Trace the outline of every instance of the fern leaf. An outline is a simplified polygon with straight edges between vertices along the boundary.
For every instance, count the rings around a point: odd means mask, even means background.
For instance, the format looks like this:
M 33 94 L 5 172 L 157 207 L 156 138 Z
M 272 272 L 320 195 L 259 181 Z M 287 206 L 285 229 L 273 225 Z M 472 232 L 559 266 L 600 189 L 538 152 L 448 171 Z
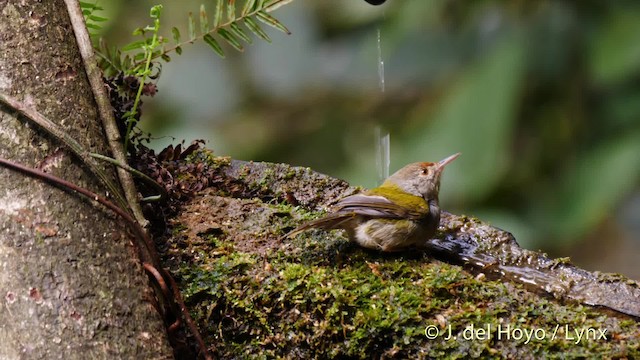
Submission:
M 237 23 L 231 23 L 229 29 L 230 32 L 234 35 L 240 38 L 246 42 L 250 44 L 252 43 L 252 40 L 245 32 Z
M 171 29 L 173 38 L 176 43 L 180 43 L 180 37 L 181 39 L 180 33 L 178 29 L 179 28 L 174 27 Z
M 127 55 L 123 58 L 125 59 L 119 60 L 122 58 L 119 56 L 117 57 L 118 61 L 119 70 L 124 69 L 129 69 L 133 67 L 133 65 L 131 57 L 128 55 Z
M 82 10 L 83 9 L 88 9 L 90 10 L 94 8 L 95 4 L 81 1 L 80 0 L 79 4 Z
M 274 11 L 280 7 L 285 5 L 293 1 L 294 0 L 272 0 L 267 2 L 264 7 L 263 10 L 267 12 L 271 12 Z
M 146 59 L 146 54 L 144 52 L 140 52 L 135 54 L 134 53 L 133 59 L 136 63 L 140 63 L 142 61 Z
M 144 48 L 142 47 L 147 43 L 143 40 L 139 40 L 141 41 L 135 41 L 124 46 L 123 46 L 121 50 L 124 52 L 129 51 L 140 49 Z
M 97 5 L 97 3 L 92 3 L 84 2 L 80 1 L 79 3 L 81 8 L 84 11 L 88 11 L 91 13 L 95 11 L 99 11 L 104 10 L 103 8 Z
M 88 17 L 88 19 L 96 22 L 104 22 L 108 21 L 108 19 L 103 17 L 98 16 L 90 14 Z
M 244 49 L 240 42 L 238 40 L 233 34 L 225 29 L 221 28 L 216 32 L 233 47 L 237 50 L 241 52 L 245 50 Z
M 205 34 L 209 32 L 209 23 L 208 16 L 206 12 L 204 4 L 201 4 L 199 13 L 200 21 L 200 27 L 201 33 Z
M 209 34 L 204 34 L 203 39 L 220 57 L 224 58 L 225 56 L 223 51 L 219 43 Z
M 190 12 L 189 11 L 188 22 L 188 29 L 190 41 L 192 43 L 194 42 L 197 36 L 196 33 L 195 27 L 196 27 L 194 18 L 192 13 Z
M 256 15 L 257 18 L 264 23 L 275 28 L 288 35 L 292 34 L 291 33 L 283 24 L 276 19 L 270 15 L 263 11 L 259 11 Z
M 256 2 L 256 0 L 246 0 L 245 4 L 241 12 L 242 16 L 247 16 L 247 14 L 253 10 Z
M 163 8 L 163 6 L 159 4 L 160 5 L 154 5 L 150 10 L 150 17 L 154 19 L 159 19 L 161 15 Z
M 255 35 L 268 42 L 271 43 L 271 39 L 270 38 L 260 27 L 254 20 L 248 17 L 244 19 L 244 22 L 248 29 L 252 31 Z
M 224 0 L 217 0 L 217 2 L 214 16 L 214 20 L 213 24 L 214 28 L 218 28 L 220 26 L 224 10 L 222 5 L 223 5 Z
M 236 15 L 235 13 L 236 11 L 235 0 L 228 0 L 227 3 L 227 17 L 230 22 L 232 22 L 236 19 Z

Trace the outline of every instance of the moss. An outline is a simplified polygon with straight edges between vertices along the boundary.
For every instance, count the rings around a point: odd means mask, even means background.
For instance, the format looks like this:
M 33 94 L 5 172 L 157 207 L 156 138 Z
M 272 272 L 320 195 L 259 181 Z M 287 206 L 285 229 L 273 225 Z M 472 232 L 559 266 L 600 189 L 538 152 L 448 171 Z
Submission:
M 220 356 L 227 358 L 240 357 L 267 358 L 288 356 L 330 358 L 338 357 L 365 358 L 391 356 L 402 358 L 447 356 L 452 357 L 507 355 L 514 357 L 544 357 L 565 354 L 583 356 L 604 350 L 624 356 L 639 355 L 637 344 L 592 339 L 579 342 L 564 334 L 565 329 L 607 329 L 611 332 L 638 331 L 634 321 L 612 321 L 593 308 L 559 304 L 531 293 L 514 284 L 478 279 L 460 267 L 433 260 L 426 255 L 380 254 L 350 246 L 341 238 L 322 240 L 312 234 L 303 238 L 302 250 L 290 252 L 279 250 L 267 255 L 262 255 L 231 250 L 228 254 L 216 256 L 214 251 L 203 251 L 207 245 L 194 249 L 198 255 L 191 263 L 172 269 L 185 286 L 183 291 L 188 305 L 204 332 L 208 343 L 217 345 Z M 537 330 L 548 338 L 541 340 L 523 337 L 522 332 Z M 430 327 L 435 327 L 442 332 L 436 339 L 427 339 L 424 331 Z M 234 249 L 233 240 L 217 240 L 216 248 Z M 560 325 L 558 339 L 549 339 L 556 326 Z M 489 328 L 486 338 L 480 332 Z M 449 328 L 454 337 L 447 339 Z M 287 205 L 276 205 L 280 209 L 287 209 Z M 305 255 L 305 246 L 313 250 Z M 327 256 L 326 251 L 333 252 L 334 256 Z
M 206 192 L 188 204 L 180 218 L 173 219 L 173 236 L 167 244 L 164 256 L 180 284 L 189 308 L 204 334 L 206 342 L 215 346 L 219 358 L 458 358 L 476 357 L 531 358 L 590 357 L 599 354 L 629 358 L 640 357 L 638 323 L 621 315 L 613 316 L 597 308 L 557 300 L 530 291 L 504 278 L 485 277 L 464 267 L 434 260 L 429 253 L 415 252 L 385 254 L 360 248 L 348 241 L 342 231 L 311 230 L 290 239 L 281 239 L 282 235 L 302 222 L 320 216 L 322 207 L 313 207 L 314 211 L 264 195 L 260 198 L 236 199 L 214 196 L 217 192 Z M 241 165 L 235 176 L 262 188 L 275 178 L 286 177 L 290 169 L 260 176 L 250 171 L 248 165 Z M 436 235 L 443 240 L 454 229 L 469 230 L 480 221 L 466 217 L 457 217 Z M 478 249 L 490 249 L 504 241 L 501 234 L 492 239 L 488 233 Z M 308 204 L 315 204 L 312 197 L 322 192 L 304 193 L 298 188 L 296 195 Z M 576 331 L 591 331 L 590 338 L 577 338 Z M 427 330 L 436 330 L 436 337 L 428 338 Z M 606 331 L 606 340 L 598 337 L 600 331 Z M 555 266 L 563 266 L 566 260 L 560 259 Z M 519 260 L 522 254 L 507 255 Z M 304 181 L 305 186 L 317 181 Z
M 291 167 L 282 175 L 282 179 L 285 180 L 289 180 L 293 179 L 296 175 L 297 174 L 297 170 L 295 168 Z

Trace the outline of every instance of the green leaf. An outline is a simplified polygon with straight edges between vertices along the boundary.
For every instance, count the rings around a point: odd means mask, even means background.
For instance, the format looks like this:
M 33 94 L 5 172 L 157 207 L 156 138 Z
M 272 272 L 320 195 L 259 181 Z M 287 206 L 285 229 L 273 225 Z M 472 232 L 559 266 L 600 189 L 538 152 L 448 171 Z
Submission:
M 176 43 L 180 43 L 180 34 L 179 30 L 175 27 L 174 27 L 171 29 L 173 38 Z
M 85 2 L 80 1 L 79 3 L 81 8 L 83 9 L 87 9 L 92 11 L 97 10 L 104 10 L 103 8 L 99 6 L 95 3 L 91 3 Z
M 223 0 L 218 0 L 216 6 L 214 20 L 214 28 L 218 28 L 220 26 L 224 10 L 222 4 L 223 6 Z
M 120 61 L 121 57 L 119 56 L 117 57 L 119 66 L 119 70 L 132 68 L 132 60 L 130 56 L 128 55 L 127 55 L 121 60 Z
M 88 19 L 96 22 L 103 22 L 108 21 L 108 18 L 106 18 L 94 15 L 90 15 L 89 14 Z
M 195 29 L 196 27 L 194 18 L 192 13 L 190 12 L 189 11 L 188 20 L 188 29 L 190 41 L 192 42 L 196 39 L 197 35 Z
M 154 6 L 150 9 L 150 17 L 156 19 L 160 18 L 163 7 L 163 6 L 159 4 Z
M 209 32 L 209 23 L 208 16 L 206 12 L 204 4 L 201 4 L 199 13 L 200 25 L 200 29 L 202 34 L 205 34 Z
M 123 60 L 121 56 L 120 55 L 119 51 L 115 51 L 113 52 L 117 55 L 112 58 L 111 59 L 114 67 L 119 70 L 123 69 Z M 126 56 L 124 60 L 125 60 L 127 60 L 130 57 Z M 125 65 L 126 63 L 126 61 L 125 61 Z
M 145 59 L 146 59 L 146 57 L 145 53 L 141 52 L 140 52 L 133 55 L 133 59 L 135 62 L 139 62 Z
M 225 56 L 223 51 L 219 43 L 209 34 L 204 34 L 203 39 L 220 57 L 224 58 Z
M 139 40 L 141 41 L 136 41 L 128 44 L 124 46 L 121 50 L 124 52 L 129 51 L 141 49 L 146 45 L 146 41 L 144 40 Z
M 256 14 L 258 19 L 264 23 L 277 29 L 288 35 L 292 34 L 291 33 L 285 26 L 276 19 L 265 12 L 264 11 L 260 11 Z
M 175 49 L 175 50 L 178 55 L 181 55 L 182 53 L 182 47 L 178 46 Z
M 233 47 L 237 50 L 242 52 L 244 49 L 240 42 L 228 31 L 225 29 L 220 28 L 217 32 L 220 36 L 224 39 Z
M 287 4 L 293 1 L 294 0 L 271 0 L 273 1 L 269 1 L 265 2 L 264 10 L 268 12 L 271 12 L 277 9 L 282 6 Z
M 162 49 L 156 49 L 158 50 L 153 51 L 151 55 L 151 58 L 156 58 L 161 56 L 163 52 L 162 53 Z
M 91 23 L 86 23 L 86 27 L 90 29 L 93 29 L 98 30 L 102 29 L 102 27 L 98 25 Z
M 246 16 L 248 13 L 252 11 L 255 5 L 255 0 L 246 0 L 242 10 L 241 12 L 242 16 Z
M 244 18 L 244 22 L 248 29 L 252 31 L 255 35 L 270 43 L 271 43 L 271 39 L 270 38 L 259 26 L 254 20 L 248 17 Z
M 252 43 L 252 40 L 245 32 L 237 23 L 231 23 L 229 29 L 230 32 L 234 35 L 240 38 L 246 42 L 250 44 Z
M 171 60 L 170 56 L 165 53 L 162 53 L 160 56 L 162 60 L 164 60 L 166 62 L 170 62 Z
M 80 1 L 79 4 L 82 9 L 92 9 L 95 5 L 96 4 L 85 2 Z
M 234 21 L 236 17 L 235 13 L 236 11 L 235 0 L 228 0 L 227 3 L 227 17 L 230 22 L 232 22 Z

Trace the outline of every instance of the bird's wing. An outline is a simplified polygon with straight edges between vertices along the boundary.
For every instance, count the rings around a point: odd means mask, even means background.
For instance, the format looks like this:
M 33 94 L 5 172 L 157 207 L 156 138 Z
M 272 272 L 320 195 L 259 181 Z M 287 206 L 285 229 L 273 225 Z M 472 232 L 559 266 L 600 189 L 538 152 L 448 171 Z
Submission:
M 424 210 L 420 211 L 401 206 L 383 196 L 361 194 L 357 194 L 345 198 L 339 201 L 336 205 L 336 213 L 349 213 L 376 218 L 401 219 L 412 219 L 417 220 L 427 215 L 428 211 L 428 207 L 426 208 L 427 214 Z
M 403 207 L 382 196 L 362 194 L 356 194 L 340 200 L 335 206 L 334 212 L 331 213 L 322 218 L 305 223 L 284 236 L 284 238 L 292 237 L 310 228 L 318 228 L 327 230 L 339 228 L 350 221 L 360 216 L 372 218 L 401 219 L 405 219 L 418 220 L 428 215 L 428 207 L 425 209 L 411 209 Z

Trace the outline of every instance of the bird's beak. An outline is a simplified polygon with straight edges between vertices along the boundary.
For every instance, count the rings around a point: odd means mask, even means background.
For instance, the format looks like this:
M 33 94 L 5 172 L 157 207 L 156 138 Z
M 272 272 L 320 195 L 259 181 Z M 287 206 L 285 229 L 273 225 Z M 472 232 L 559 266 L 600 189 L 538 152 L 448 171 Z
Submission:
M 438 168 L 441 170 L 447 165 L 457 158 L 457 157 L 461 155 L 461 153 L 456 153 L 438 162 Z

